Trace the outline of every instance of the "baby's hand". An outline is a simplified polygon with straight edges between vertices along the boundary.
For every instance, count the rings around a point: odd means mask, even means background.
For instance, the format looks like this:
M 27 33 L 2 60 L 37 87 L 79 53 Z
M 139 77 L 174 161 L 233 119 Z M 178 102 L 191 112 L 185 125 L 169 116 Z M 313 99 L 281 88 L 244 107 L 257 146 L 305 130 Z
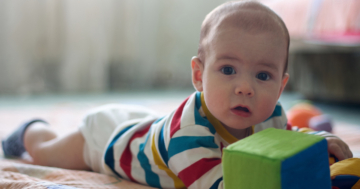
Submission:
M 328 152 L 331 154 L 335 155 L 338 159 L 340 161 L 348 158 L 352 158 L 353 156 L 353 155 L 349 148 L 347 144 L 338 138 L 336 137 L 326 137 L 326 139 L 328 143 Z

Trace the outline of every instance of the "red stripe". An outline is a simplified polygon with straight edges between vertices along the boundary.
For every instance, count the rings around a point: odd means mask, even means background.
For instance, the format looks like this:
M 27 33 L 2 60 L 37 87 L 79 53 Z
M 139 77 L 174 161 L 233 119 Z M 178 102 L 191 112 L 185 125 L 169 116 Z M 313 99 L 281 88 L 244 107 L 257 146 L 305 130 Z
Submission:
M 286 129 L 287 130 L 292 130 L 292 126 L 290 122 L 287 122 Z
M 223 154 L 223 150 L 224 146 L 222 142 L 220 142 L 220 144 L 221 156 L 221 158 Z
M 144 130 L 136 132 L 132 137 L 128 143 L 127 147 L 126 147 L 121 156 L 120 161 L 120 166 L 124 171 L 127 176 L 128 176 L 131 181 L 136 182 L 132 176 L 131 173 L 131 168 L 132 156 L 130 148 L 130 146 L 133 140 L 137 138 L 141 137 L 145 134 L 147 133 L 150 128 L 151 124 L 144 129 Z
M 186 186 L 187 187 L 188 187 L 194 182 L 197 180 L 207 172 L 217 165 L 221 163 L 221 159 L 219 158 L 203 158 L 190 166 L 179 172 L 178 176 L 183 182 Z
M 179 107 L 174 114 L 173 118 L 172 119 L 170 131 L 170 137 L 172 137 L 174 133 L 180 129 L 181 121 L 181 120 L 183 109 L 185 105 L 190 97 L 190 95 L 186 100 L 182 102 L 182 103 Z

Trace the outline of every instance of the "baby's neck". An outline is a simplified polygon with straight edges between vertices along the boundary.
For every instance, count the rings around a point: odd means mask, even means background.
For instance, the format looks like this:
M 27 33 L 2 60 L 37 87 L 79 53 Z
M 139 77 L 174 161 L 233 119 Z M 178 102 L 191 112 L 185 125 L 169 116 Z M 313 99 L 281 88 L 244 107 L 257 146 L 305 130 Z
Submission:
M 251 133 L 251 127 L 250 127 L 243 129 L 237 129 L 231 128 L 225 125 L 224 124 L 225 129 L 231 134 L 235 137 L 240 140 L 250 135 Z

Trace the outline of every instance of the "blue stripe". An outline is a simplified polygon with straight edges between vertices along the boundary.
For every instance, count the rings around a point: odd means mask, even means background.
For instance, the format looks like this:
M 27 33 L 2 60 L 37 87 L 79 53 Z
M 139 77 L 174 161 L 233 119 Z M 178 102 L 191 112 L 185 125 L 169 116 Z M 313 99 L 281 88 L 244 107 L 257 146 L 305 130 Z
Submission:
M 163 160 L 168 167 L 168 154 L 166 150 L 164 139 L 163 130 L 165 126 L 165 123 L 162 127 L 162 128 L 159 135 L 158 146 L 160 154 Z
M 148 133 L 145 141 L 139 145 L 139 152 L 137 156 L 138 159 L 141 165 L 141 166 L 145 172 L 145 178 L 148 185 L 159 188 L 161 187 L 159 179 L 159 176 L 156 174 L 151 170 L 151 166 L 147 157 L 144 151 L 145 146 L 148 141 L 150 134 L 150 130 Z
M 271 116 L 264 121 L 266 121 L 274 117 L 282 116 L 282 109 L 281 105 L 278 104 L 278 106 L 277 104 Z
M 214 140 L 214 136 L 183 136 L 181 137 L 173 138 L 170 142 L 168 149 L 168 158 L 171 158 L 172 156 L 182 152 L 190 149 L 202 147 L 207 148 L 218 148 L 218 145 L 216 145 Z
M 209 129 L 209 131 L 213 134 L 215 134 L 216 130 L 212 125 L 207 118 L 201 116 L 199 111 L 198 111 L 195 106 L 194 114 L 195 124 L 201 126 L 203 126 Z
M 130 125 L 132 126 L 127 127 L 119 132 L 113 139 L 107 148 L 105 154 L 105 162 L 108 167 L 110 167 L 110 168 L 118 177 L 123 178 L 123 177 L 118 174 L 115 169 L 114 151 L 113 147 L 114 145 L 121 136 L 127 131 L 135 125 Z
M 212 134 L 215 134 L 216 132 L 216 130 L 209 121 L 206 117 L 202 117 L 200 114 L 199 110 L 201 107 L 201 93 L 199 92 L 197 92 L 196 95 L 194 111 L 194 114 L 195 124 L 201 126 L 207 127 Z
M 161 121 L 165 116 L 162 117 L 153 122 L 153 124 L 155 124 Z
M 359 183 L 360 177 L 355 176 L 351 175 L 338 175 L 331 181 L 332 183 L 332 185 L 335 189 L 335 187 L 343 189 L 344 188 L 348 189 L 352 189 L 353 185 L 354 186 L 358 181 Z
M 223 177 L 219 178 L 210 188 L 211 189 L 217 189 L 219 184 L 223 179 Z
M 200 109 L 201 105 L 201 92 L 196 92 L 195 103 L 195 107 L 196 105 L 197 110 Z
M 45 186 L 47 189 L 79 189 L 77 188 L 65 185 L 57 184 L 53 184 L 55 185 Z M 40 182 L 41 185 L 43 182 Z

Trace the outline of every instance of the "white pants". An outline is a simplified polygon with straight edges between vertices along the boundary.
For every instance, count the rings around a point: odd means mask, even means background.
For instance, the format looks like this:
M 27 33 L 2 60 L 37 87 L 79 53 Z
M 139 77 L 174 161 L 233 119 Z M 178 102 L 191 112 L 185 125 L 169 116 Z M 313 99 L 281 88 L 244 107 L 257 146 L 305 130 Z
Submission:
M 135 119 L 139 119 L 144 118 L 148 116 L 158 116 L 153 111 L 145 107 L 141 106 L 134 105 L 114 104 L 109 104 L 94 109 L 87 114 L 79 128 L 81 132 L 84 137 L 85 141 L 83 152 L 83 157 L 86 164 L 95 172 L 104 173 L 102 166 L 102 161 L 105 149 L 110 137 L 114 131 L 121 129 L 116 127 L 124 127 L 128 126 L 127 122 Z

